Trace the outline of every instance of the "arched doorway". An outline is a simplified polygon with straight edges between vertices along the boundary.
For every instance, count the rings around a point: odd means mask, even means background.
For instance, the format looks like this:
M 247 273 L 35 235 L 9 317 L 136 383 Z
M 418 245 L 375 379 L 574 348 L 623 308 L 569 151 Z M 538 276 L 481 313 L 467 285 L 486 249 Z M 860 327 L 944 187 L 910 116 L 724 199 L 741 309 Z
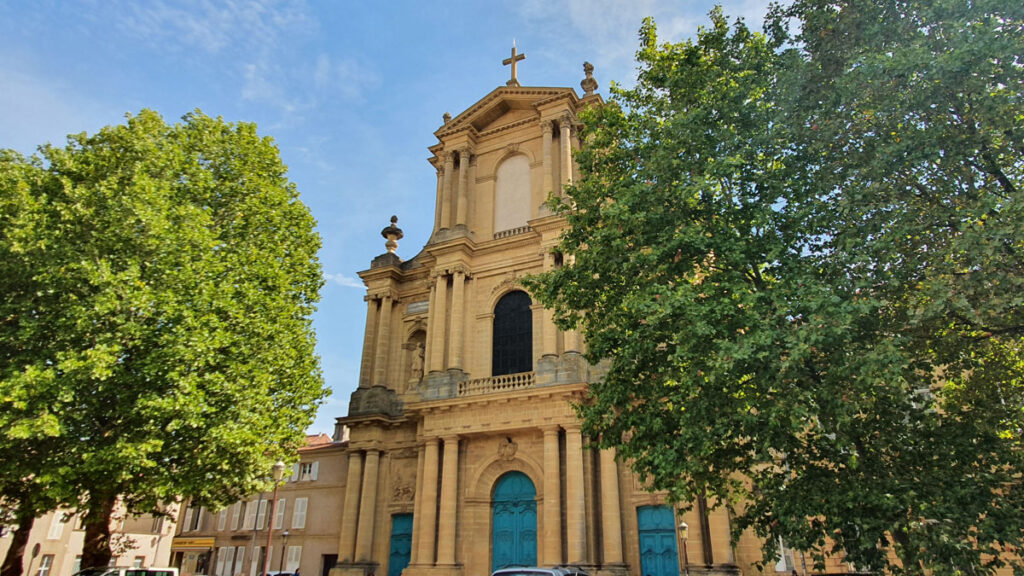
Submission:
M 639 538 L 642 575 L 647 576 L 679 576 L 679 561 L 674 516 L 672 510 L 666 506 L 642 506 L 637 509 Z
M 524 473 L 513 471 L 501 476 L 495 486 L 492 504 L 492 570 L 515 565 L 529 566 L 536 565 L 537 551 L 536 491 L 533 483 Z

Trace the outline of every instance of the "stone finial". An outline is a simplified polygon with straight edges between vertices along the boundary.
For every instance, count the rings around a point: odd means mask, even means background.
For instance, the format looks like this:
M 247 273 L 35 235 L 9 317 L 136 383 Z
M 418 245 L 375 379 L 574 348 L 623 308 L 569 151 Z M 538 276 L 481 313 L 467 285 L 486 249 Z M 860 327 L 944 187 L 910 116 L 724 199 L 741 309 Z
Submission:
M 443 121 L 446 126 L 450 121 L 451 121 L 452 117 L 450 113 L 446 111 L 443 115 Z
M 398 240 L 403 239 L 403 231 L 397 227 L 397 223 L 398 219 L 396 215 L 393 215 L 390 220 L 391 224 L 382 230 L 381 234 L 386 240 L 385 246 L 388 253 L 394 254 L 396 252 L 398 245 Z
M 585 73 L 585 77 L 581 82 L 581 86 L 585 93 L 585 97 L 593 95 L 594 91 L 596 91 L 598 87 L 598 83 L 593 77 L 593 72 L 594 68 L 592 64 L 588 62 L 584 62 L 583 67 Z

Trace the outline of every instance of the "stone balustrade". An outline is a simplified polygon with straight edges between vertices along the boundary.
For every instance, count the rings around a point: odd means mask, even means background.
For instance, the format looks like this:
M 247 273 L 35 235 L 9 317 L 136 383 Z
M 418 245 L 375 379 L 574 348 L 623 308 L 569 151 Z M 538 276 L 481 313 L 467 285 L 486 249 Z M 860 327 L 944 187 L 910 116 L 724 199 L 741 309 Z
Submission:
M 457 395 L 461 397 L 529 389 L 535 387 L 535 371 L 468 380 L 458 384 Z

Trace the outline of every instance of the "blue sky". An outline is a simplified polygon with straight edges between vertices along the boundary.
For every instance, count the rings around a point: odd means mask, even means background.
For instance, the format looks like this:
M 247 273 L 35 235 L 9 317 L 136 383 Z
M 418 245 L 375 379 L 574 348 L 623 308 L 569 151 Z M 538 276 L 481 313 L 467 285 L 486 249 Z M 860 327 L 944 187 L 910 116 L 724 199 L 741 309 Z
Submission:
M 334 390 L 309 432 L 333 432 L 334 418 L 347 414 L 348 399 L 357 382 L 365 315 L 364 290 L 356 274 L 385 249 L 380 232 L 395 213 L 405 234 L 397 254 L 411 259 L 427 241 L 432 223 L 436 177 L 426 158 L 445 111 L 455 116 L 508 79 L 509 69 L 501 65 L 514 40 L 527 58 L 517 66 L 522 85 L 579 87 L 584 60 L 593 63 L 600 93 L 607 97 L 610 81 L 632 85 L 638 29 L 644 16 L 654 16 L 662 39 L 676 41 L 693 35 L 706 21 L 711 2 L 679 0 L 549 0 L 412 2 L 245 0 L 171 2 L 160 0 L 0 0 L 0 146 L 31 154 L 40 143 L 62 143 L 68 133 L 93 132 L 143 108 L 155 109 L 171 122 L 195 108 L 230 121 L 255 121 L 261 134 L 273 136 L 303 199 L 315 215 L 324 244 L 320 256 L 327 282 L 314 321 L 326 384 Z M 742 16 L 758 30 L 768 0 L 734 0 L 722 2 L 727 16 Z

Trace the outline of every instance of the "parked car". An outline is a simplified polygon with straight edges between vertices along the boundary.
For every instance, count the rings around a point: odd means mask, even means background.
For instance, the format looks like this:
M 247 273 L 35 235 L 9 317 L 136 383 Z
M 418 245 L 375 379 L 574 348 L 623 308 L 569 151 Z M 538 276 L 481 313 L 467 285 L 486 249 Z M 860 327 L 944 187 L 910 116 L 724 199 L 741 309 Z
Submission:
M 495 570 L 491 576 L 589 576 L 584 570 L 577 566 L 563 565 L 548 568 L 535 566 L 525 567 L 508 567 Z

